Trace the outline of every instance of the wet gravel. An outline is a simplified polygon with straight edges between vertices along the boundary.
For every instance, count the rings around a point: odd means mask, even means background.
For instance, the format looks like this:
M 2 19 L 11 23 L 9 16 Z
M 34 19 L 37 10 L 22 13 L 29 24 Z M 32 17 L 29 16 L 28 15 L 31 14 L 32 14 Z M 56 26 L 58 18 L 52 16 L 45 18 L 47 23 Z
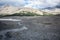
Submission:
M 0 18 L 1 19 L 13 19 L 22 20 L 20 21 L 8 21 L 4 20 L 6 21 L 2 20 L 4 21 L 0 20 L 0 40 L 60 40 L 60 17 L 56 16 L 41 16 L 35 17 L 37 16 L 33 17 L 25 17 L 13 16 L 9 16 L 11 17 L 6 17 Z M 9 31 L 8 32 L 8 30 L 9 30 Z

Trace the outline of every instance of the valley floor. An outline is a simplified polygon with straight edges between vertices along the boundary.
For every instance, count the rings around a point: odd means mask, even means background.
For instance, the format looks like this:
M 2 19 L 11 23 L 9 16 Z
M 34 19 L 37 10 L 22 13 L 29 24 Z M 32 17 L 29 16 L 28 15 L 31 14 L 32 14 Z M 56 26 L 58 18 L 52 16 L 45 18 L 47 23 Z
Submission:
M 4 19 L 2 20 L 0 20 L 0 40 L 60 40 L 60 17 L 56 16 L 36 16 L 30 17 L 22 16 L 24 17 L 16 16 L 9 16 L 11 17 L 6 17 L 0 18 L 0 19 Z M 6 21 L 9 19 L 11 21 Z M 12 22 L 11 20 L 12 18 Z M 5 19 L 7 20 L 4 20 Z M 14 20 L 14 21 L 13 22 L 13 20 Z M 17 20 L 17 21 L 16 22 L 16 20 Z

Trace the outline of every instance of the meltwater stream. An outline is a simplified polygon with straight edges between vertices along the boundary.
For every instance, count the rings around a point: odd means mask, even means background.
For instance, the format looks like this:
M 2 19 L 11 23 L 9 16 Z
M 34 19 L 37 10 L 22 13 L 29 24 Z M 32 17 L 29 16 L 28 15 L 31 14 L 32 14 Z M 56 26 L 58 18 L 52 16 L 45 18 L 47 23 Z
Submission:
M 8 38 L 10 38 L 12 36 L 10 32 L 15 33 L 16 32 L 18 32 L 29 29 L 27 27 L 23 25 L 21 28 L 9 29 L 4 30 L 0 31 L 0 40 L 5 40 L 5 38 L 8 37 L 6 40 L 8 40 Z M 20 23 L 21 20 L 15 19 L 0 19 L 0 21 L 6 21 L 17 22 L 18 26 L 23 24 Z M 14 40 L 12 39 L 14 38 L 10 39 L 9 40 Z M 6 35 L 7 35 L 8 36 L 6 36 Z
M 0 21 L 20 21 L 22 20 L 12 19 L 0 19 Z

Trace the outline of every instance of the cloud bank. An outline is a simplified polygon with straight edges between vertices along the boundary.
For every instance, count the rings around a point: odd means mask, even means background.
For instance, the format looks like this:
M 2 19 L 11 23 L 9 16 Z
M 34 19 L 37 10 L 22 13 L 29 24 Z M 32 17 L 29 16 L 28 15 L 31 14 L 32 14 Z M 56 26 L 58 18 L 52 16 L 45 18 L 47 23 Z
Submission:
M 60 4 L 60 0 L 1 0 L 0 3 L 0 5 L 5 4 L 9 4 L 17 6 L 29 7 L 39 9 L 50 7 L 53 7 L 58 6 L 58 3 L 60 6 L 59 2 Z
M 3 6 L 7 4 L 9 5 L 16 6 L 24 6 L 25 5 L 25 1 L 23 0 L 0 0 L 0 5 L 4 5 Z

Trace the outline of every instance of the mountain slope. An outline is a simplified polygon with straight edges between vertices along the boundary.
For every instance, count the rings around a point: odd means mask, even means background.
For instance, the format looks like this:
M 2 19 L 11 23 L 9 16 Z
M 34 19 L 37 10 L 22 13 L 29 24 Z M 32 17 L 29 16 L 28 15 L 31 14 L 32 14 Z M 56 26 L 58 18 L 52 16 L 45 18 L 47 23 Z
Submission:
M 12 14 L 16 12 L 19 8 L 18 7 L 8 6 L 4 6 L 0 8 L 0 14 L 5 14 L 3 15 L 8 14 Z
M 17 13 L 28 13 L 26 12 L 34 13 L 40 15 L 48 15 L 52 14 L 53 15 L 60 14 L 60 9 L 56 9 L 48 10 L 44 9 L 46 10 L 41 10 L 30 8 L 25 8 L 27 7 L 21 8 L 8 5 L 6 5 L 0 8 L 0 15 L 11 15 Z
M 39 10 L 31 8 L 29 8 L 23 7 L 25 8 L 20 8 L 12 6 L 3 6 L 5 7 L 1 7 L 0 10 L 0 16 L 1 14 L 4 15 L 9 14 L 10 15 L 15 13 L 24 12 L 24 13 L 29 12 L 38 14 L 43 15 L 43 12 Z
M 47 10 L 49 9 L 42 10 L 44 11 L 51 14 L 56 15 L 56 14 L 60 14 L 60 8 L 54 8 L 56 9 Z

